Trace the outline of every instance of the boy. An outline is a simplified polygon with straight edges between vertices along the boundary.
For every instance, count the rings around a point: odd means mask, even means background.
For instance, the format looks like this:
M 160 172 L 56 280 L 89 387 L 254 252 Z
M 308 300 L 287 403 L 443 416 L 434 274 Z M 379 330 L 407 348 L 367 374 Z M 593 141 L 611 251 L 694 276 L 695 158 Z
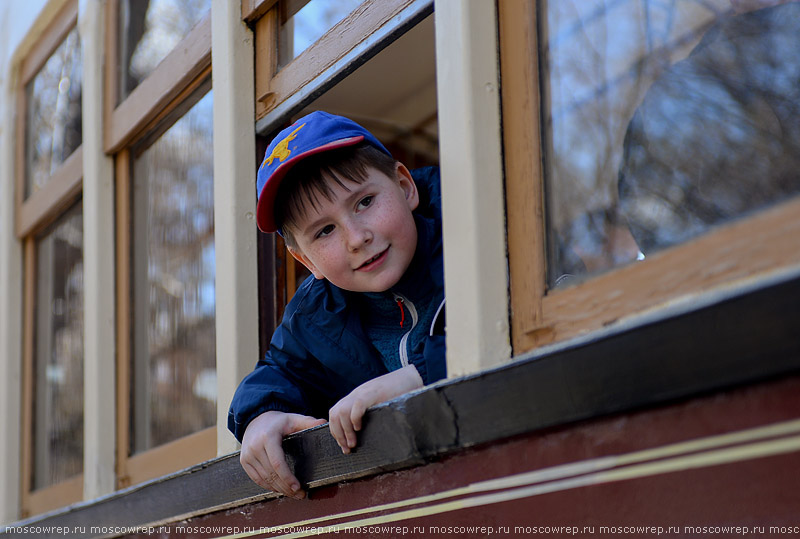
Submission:
M 245 471 L 259 485 L 299 499 L 306 496 L 287 464 L 281 445 L 284 435 L 323 424 L 328 415 L 331 433 L 345 454 L 354 448 L 365 409 L 444 377 L 443 284 L 440 203 L 437 168 L 408 172 L 373 135 L 350 119 L 315 111 L 279 133 L 268 148 L 258 174 L 257 224 L 262 231 L 281 233 L 291 254 L 312 272 L 288 304 L 282 322 L 273 335 L 269 351 L 238 387 L 229 411 L 229 428 L 242 443 L 240 460 Z

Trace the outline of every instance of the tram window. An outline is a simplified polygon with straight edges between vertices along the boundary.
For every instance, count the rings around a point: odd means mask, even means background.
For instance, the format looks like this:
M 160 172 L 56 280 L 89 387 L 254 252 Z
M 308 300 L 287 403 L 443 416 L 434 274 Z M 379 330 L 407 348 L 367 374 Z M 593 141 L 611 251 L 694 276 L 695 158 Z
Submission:
M 546 26 L 546 76 L 542 81 L 549 130 L 545 147 L 547 203 L 548 285 L 553 288 L 571 280 L 565 276 L 587 276 L 625 264 L 697 237 L 722 224 L 784 200 L 800 192 L 800 61 L 794 51 L 800 22 L 800 3 L 768 0 L 693 2 L 594 1 L 547 2 L 539 14 Z
M 664 2 L 623 0 L 499 3 L 504 138 L 512 315 L 512 338 L 515 355 L 545 344 L 571 338 L 728 284 L 796 265 L 800 260 L 791 231 L 800 221 L 800 186 L 798 113 L 800 66 L 793 52 L 800 2 L 780 0 L 729 0 Z
M 395 158 L 411 169 L 438 164 L 438 144 L 433 17 L 429 16 L 373 58 L 291 118 L 293 120 L 315 110 L 321 110 L 351 118 L 373 133 L 392 153 Z M 279 239 L 277 247 L 278 268 L 285 267 L 285 272 L 279 276 L 279 303 L 287 303 L 296 289 L 309 274 L 305 267 L 285 252 L 282 243 Z M 278 321 L 282 312 L 282 305 L 278 305 Z

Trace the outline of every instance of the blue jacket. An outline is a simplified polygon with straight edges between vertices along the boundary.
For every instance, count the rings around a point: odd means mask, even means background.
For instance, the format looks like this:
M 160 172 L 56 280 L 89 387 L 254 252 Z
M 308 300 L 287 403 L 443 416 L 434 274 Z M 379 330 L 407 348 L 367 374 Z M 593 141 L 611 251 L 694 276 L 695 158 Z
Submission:
M 379 355 L 363 330 L 356 293 L 345 291 L 325 280 L 318 280 L 311 276 L 303 283 L 287 306 L 281 323 L 275 331 L 265 356 L 238 386 L 229 409 L 228 427 L 240 442 L 250 421 L 265 411 L 275 410 L 326 418 L 331 407 L 364 382 L 388 372 Z M 443 294 L 443 275 L 441 221 L 441 201 L 438 169 L 432 167 L 412 171 L 420 196 L 420 203 L 414 214 L 418 235 L 417 250 L 411 265 L 417 267 L 413 278 L 429 280 Z M 433 328 L 443 327 L 443 311 L 434 320 L 421 350 L 409 355 L 409 362 L 416 367 L 425 384 L 439 380 L 446 375 L 444 333 Z

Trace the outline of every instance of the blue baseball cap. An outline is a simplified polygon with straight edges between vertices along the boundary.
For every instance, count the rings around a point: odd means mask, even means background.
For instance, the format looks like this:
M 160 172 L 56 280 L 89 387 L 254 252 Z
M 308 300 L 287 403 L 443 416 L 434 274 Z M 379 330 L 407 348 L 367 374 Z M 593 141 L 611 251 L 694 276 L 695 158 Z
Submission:
M 305 158 L 323 152 L 350 146 L 366 142 L 391 156 L 390 152 L 368 131 L 350 119 L 320 111 L 315 111 L 299 119 L 276 136 L 267 149 L 264 160 L 258 170 L 257 179 L 258 202 L 257 207 L 257 226 L 264 232 L 274 232 L 278 230 L 274 217 L 274 203 L 281 182 L 291 168 Z

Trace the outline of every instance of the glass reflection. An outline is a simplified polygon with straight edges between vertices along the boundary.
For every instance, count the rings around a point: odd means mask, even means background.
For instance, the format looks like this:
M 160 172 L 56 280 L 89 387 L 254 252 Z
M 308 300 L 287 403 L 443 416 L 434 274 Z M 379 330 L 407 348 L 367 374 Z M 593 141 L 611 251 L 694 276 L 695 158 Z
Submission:
M 800 58 L 794 52 L 800 30 L 800 3 L 771 0 L 699 1 L 568 0 L 546 3 L 546 17 L 544 99 L 550 135 L 546 143 L 549 243 L 549 285 L 554 286 L 617 266 L 693 238 L 713 227 L 796 194 L 800 189 Z
M 279 50 L 279 65 L 284 66 L 299 55 L 329 30 L 348 15 L 361 4 L 362 0 L 311 0 L 298 11 L 290 16 L 281 26 L 279 36 L 280 41 Z
M 120 94 L 118 102 L 123 101 L 158 65 L 209 11 L 212 0 L 122 0 L 119 5 L 119 58 Z
M 82 72 L 81 47 L 77 28 L 74 28 L 50 57 L 42 68 L 26 86 L 27 103 L 26 112 L 26 171 L 25 194 L 26 198 L 45 185 L 56 170 L 82 143 L 81 101 Z
M 142 451 L 214 425 L 216 420 L 215 317 L 215 254 L 213 209 L 212 96 L 210 91 L 180 119 L 135 159 L 133 167 L 133 271 L 134 347 L 132 393 L 132 453 Z
M 37 239 L 36 248 L 37 280 L 36 285 L 35 363 L 34 370 L 35 383 L 33 439 L 33 487 L 37 489 L 57 483 L 81 473 L 83 469 L 83 307 L 84 303 L 82 241 L 82 209 L 79 205 L 69 211 Z

